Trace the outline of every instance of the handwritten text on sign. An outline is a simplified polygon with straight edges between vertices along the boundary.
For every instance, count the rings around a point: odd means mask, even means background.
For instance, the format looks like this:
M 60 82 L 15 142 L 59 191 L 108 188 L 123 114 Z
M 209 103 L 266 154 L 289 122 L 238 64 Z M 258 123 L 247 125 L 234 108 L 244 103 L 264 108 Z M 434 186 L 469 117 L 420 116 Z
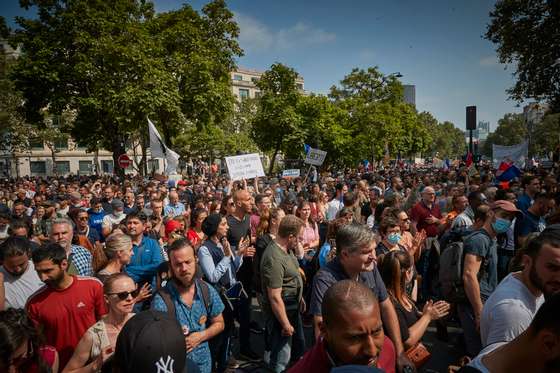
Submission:
M 226 163 L 230 177 L 234 181 L 236 180 L 247 179 L 256 177 L 265 176 L 264 172 L 259 154 L 254 153 L 252 154 L 248 154 L 236 156 L 225 157 Z
M 283 177 L 299 177 L 300 175 L 300 170 L 298 169 L 287 169 L 283 171 L 282 176 Z
M 317 166 L 321 166 L 326 158 L 327 152 L 318 149 L 310 148 L 306 155 L 305 162 L 305 163 Z

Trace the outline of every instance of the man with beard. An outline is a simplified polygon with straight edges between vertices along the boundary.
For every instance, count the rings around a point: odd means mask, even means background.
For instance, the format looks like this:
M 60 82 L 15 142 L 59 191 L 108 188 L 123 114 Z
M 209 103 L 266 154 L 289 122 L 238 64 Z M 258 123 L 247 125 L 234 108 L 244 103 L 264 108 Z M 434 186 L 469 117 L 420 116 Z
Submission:
M 155 287 L 155 278 L 158 266 L 164 261 L 161 249 L 157 241 L 144 235 L 145 227 L 147 221 L 147 217 L 141 213 L 131 213 L 125 220 L 127 229 L 127 233 L 131 238 L 133 246 L 133 255 L 130 263 L 126 268 L 127 272 L 134 280 L 138 285 L 140 289 L 146 282 Z
M 349 365 L 366 367 L 387 366 L 395 366 L 395 356 L 388 339 L 384 334 L 379 304 L 373 292 L 365 285 L 353 280 L 347 279 L 336 283 L 326 291 L 321 308 L 323 317 L 320 327 L 321 332 L 320 337 L 314 347 L 309 351 L 287 373 L 306 373 L 310 372 L 323 373 L 331 372 L 334 367 Z M 354 371 L 357 367 L 349 368 L 347 371 Z M 371 372 L 377 371 L 372 368 Z
M 489 352 L 487 348 L 479 354 L 468 366 L 463 368 L 460 372 L 506 373 L 517 372 L 551 373 L 560 371 L 560 319 L 557 314 L 560 307 L 560 294 L 556 293 L 549 298 L 539 309 L 527 330 L 522 333 L 509 343 L 500 343 Z
M 302 297 L 303 293 L 303 281 L 300 273 L 298 260 L 294 254 L 302 244 L 304 222 L 296 216 L 288 215 L 281 220 L 276 238 L 267 246 L 262 256 L 260 265 L 262 286 L 264 292 L 263 303 L 263 312 L 265 316 L 267 345 L 270 349 L 270 357 L 269 366 L 275 372 L 283 372 L 291 361 L 296 361 L 302 356 L 305 349 L 305 338 L 303 332 L 301 313 L 305 311 L 305 303 Z
M 0 310 L 11 308 L 24 308 L 25 304 L 30 296 L 43 285 L 36 273 L 33 263 L 30 261 L 31 247 L 28 239 L 20 237 L 10 237 L 0 245 L 0 260 L 3 264 L 0 267 Z
M 38 276 L 46 284 L 28 299 L 26 307 L 29 317 L 42 332 L 48 345 L 55 347 L 59 354 L 60 366 L 65 367 L 82 336 L 106 311 L 103 295 L 103 284 L 96 278 L 70 275 L 67 271 L 69 265 L 66 250 L 57 243 L 45 244 L 38 250 L 33 253 L 33 262 Z
M 185 336 L 187 359 L 196 364 L 202 373 L 211 373 L 211 356 L 208 341 L 223 331 L 224 327 L 224 322 L 222 314 L 224 306 L 217 292 L 213 287 L 201 280 L 196 280 L 197 260 L 194 249 L 186 239 L 180 239 L 173 242 L 168 248 L 169 262 L 172 278 L 154 297 L 152 308 L 175 316 L 182 328 Z
M 556 292 L 560 291 L 560 227 L 554 229 L 554 227 L 545 230 L 537 237 L 530 241 L 522 259 L 524 266 L 522 271 L 508 274 L 484 304 L 481 320 L 481 337 L 483 346 L 488 346 L 500 342 L 506 342 L 512 340 L 520 334 L 528 327 L 539 308 L 543 303 L 545 298 L 549 298 Z

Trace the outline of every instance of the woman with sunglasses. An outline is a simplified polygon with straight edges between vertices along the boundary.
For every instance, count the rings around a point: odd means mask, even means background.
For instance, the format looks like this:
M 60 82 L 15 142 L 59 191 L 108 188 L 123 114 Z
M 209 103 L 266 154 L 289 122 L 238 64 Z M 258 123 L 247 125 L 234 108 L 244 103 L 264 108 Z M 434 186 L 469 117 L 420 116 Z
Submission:
M 139 290 L 134 282 L 129 276 L 124 273 L 116 273 L 107 277 L 104 286 L 104 297 L 109 313 L 87 330 L 87 331 L 81 339 L 76 348 L 72 357 L 64 369 L 62 373 L 75 373 L 96 372 L 100 370 L 106 360 L 113 354 L 118 335 L 125 324 L 134 314 L 132 311 L 135 303 L 135 299 L 139 294 Z
M 23 309 L 15 309 L 11 308 L 0 312 L 0 372 L 19 373 L 46 373 L 50 372 L 54 373 L 58 372 L 58 354 L 54 347 L 41 344 L 42 337 L 38 335 L 37 330 Z

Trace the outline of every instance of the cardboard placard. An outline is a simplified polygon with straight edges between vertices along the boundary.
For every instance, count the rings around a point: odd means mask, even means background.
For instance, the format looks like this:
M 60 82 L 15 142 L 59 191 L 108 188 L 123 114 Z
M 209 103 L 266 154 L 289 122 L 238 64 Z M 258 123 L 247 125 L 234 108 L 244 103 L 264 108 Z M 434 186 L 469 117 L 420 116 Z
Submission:
M 265 176 L 265 175 L 260 157 L 258 153 L 251 154 L 247 154 L 235 156 L 225 157 L 227 167 L 230 178 L 234 181 L 251 178 Z

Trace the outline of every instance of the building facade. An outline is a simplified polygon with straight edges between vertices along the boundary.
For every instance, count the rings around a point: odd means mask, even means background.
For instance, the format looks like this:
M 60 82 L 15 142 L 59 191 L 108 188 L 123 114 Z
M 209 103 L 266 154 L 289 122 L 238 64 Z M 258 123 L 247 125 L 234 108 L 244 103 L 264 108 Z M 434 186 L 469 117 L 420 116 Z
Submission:
M 248 98 L 260 98 L 260 91 L 256 84 L 263 74 L 263 72 L 255 70 L 243 68 L 239 68 L 235 71 L 231 72 L 232 91 L 236 99 L 240 100 Z M 297 89 L 305 94 L 304 79 L 298 76 L 296 79 L 296 85 Z
M 404 101 L 407 103 L 412 105 L 412 106 L 416 107 L 415 99 L 416 99 L 415 85 L 403 85 L 404 93 Z

